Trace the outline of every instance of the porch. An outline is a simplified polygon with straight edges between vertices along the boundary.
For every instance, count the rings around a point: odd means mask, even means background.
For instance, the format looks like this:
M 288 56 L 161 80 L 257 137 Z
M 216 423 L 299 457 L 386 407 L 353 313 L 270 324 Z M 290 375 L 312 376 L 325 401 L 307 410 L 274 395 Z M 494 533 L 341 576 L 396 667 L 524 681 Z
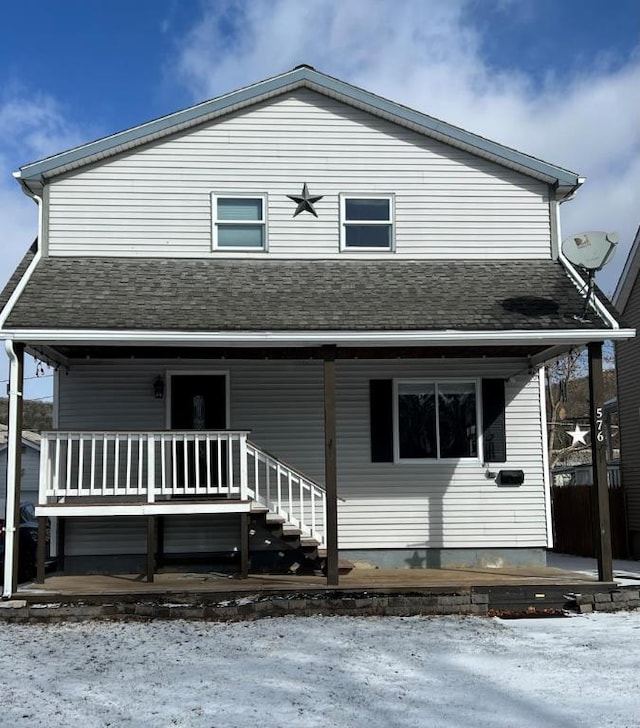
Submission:
M 42 433 L 39 500 L 35 510 L 41 530 L 48 518 L 56 518 L 56 553 L 61 565 L 65 560 L 65 524 L 69 519 L 111 517 L 147 519 L 146 581 L 153 582 L 159 557 L 164 554 L 164 539 L 158 528 L 160 518 L 175 516 L 240 516 L 240 545 L 236 546 L 241 576 L 248 575 L 250 519 L 262 519 L 264 526 L 279 530 L 279 535 L 308 555 L 318 555 L 326 546 L 326 496 L 324 488 L 281 460 L 269 454 L 249 440 L 247 431 L 172 430 L 168 431 L 56 431 Z M 39 538 L 37 581 L 44 582 L 44 538 Z

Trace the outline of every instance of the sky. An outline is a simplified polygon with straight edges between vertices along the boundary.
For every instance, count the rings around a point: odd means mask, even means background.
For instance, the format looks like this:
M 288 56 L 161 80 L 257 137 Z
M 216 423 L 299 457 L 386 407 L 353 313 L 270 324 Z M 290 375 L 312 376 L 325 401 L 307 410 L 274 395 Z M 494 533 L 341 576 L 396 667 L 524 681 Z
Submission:
M 130 127 L 287 70 L 302 63 L 443 120 L 571 170 L 588 179 L 573 201 L 562 206 L 563 235 L 589 230 L 616 231 L 621 239 L 615 256 L 597 280 L 606 292 L 612 294 L 640 220 L 640 0 L 305 0 L 92 0 L 38 0 L 34 3 L 6 3 L 0 15 L 0 288 L 8 278 L 37 233 L 37 210 L 10 174 L 21 165 Z M 48 397 L 51 390 L 51 377 L 27 380 L 27 397 Z M 6 357 L 0 351 L 0 393 L 7 375 Z M 30 362 L 25 376 L 35 376 L 35 364 Z

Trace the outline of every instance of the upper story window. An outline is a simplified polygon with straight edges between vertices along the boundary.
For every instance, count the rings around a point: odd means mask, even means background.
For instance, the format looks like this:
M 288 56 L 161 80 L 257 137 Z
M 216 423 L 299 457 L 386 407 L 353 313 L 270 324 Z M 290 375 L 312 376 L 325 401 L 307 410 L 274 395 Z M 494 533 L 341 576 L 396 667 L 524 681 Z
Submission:
M 266 250 L 266 226 L 267 214 L 266 195 L 236 194 L 230 195 L 224 194 L 212 194 L 213 231 L 213 248 L 228 250 Z
M 341 198 L 341 250 L 389 251 L 394 249 L 394 202 L 393 195 L 351 195 L 343 194 Z
M 478 458 L 478 424 L 479 420 L 477 386 L 476 381 L 443 381 L 401 380 L 396 382 L 395 412 L 396 442 L 396 460 L 421 461 L 443 459 Z

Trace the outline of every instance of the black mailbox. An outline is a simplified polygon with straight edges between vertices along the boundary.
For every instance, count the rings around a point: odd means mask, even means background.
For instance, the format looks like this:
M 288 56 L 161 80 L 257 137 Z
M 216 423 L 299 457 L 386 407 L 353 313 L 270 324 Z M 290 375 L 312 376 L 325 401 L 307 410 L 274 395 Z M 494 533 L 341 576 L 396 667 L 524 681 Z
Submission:
M 500 470 L 497 475 L 496 482 L 498 485 L 509 486 L 519 486 L 523 484 L 524 480 L 524 470 Z

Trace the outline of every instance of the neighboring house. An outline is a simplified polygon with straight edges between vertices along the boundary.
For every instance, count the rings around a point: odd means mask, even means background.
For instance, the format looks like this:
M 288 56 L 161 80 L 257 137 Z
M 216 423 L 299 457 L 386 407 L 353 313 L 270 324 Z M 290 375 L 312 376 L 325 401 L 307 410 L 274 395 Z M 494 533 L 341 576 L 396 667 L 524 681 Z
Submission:
M 637 338 L 627 342 L 619 342 L 616 346 L 616 360 L 618 383 L 618 407 L 620 431 L 622 485 L 625 491 L 627 512 L 627 525 L 629 533 L 629 548 L 632 556 L 640 559 L 640 343 Z M 614 304 L 625 321 L 632 326 L 640 326 L 640 228 L 639 228 L 614 295 Z
M 584 281 L 560 254 L 559 206 L 580 188 L 578 175 L 447 124 L 304 66 L 135 128 L 22 167 L 15 177 L 41 207 L 39 237 L 3 293 L 0 335 L 6 336 L 17 389 L 23 348 L 56 365 L 54 432 L 42 434 L 46 465 L 38 515 L 64 518 L 64 566 L 66 571 L 146 567 L 151 578 L 155 559 L 245 553 L 249 537 L 253 567 L 282 555 L 286 538 L 308 551 L 326 548 L 329 583 L 337 581 L 337 553 L 385 567 L 544 562 L 551 535 L 542 362 L 574 346 L 628 336 L 598 293 L 582 318 Z
M 37 503 L 38 495 L 40 456 L 40 434 L 25 430 L 22 434 L 22 456 L 21 469 L 22 473 L 21 488 L 21 503 Z M 0 518 L 4 519 L 7 469 L 7 437 L 8 429 L 6 425 L 0 423 Z

